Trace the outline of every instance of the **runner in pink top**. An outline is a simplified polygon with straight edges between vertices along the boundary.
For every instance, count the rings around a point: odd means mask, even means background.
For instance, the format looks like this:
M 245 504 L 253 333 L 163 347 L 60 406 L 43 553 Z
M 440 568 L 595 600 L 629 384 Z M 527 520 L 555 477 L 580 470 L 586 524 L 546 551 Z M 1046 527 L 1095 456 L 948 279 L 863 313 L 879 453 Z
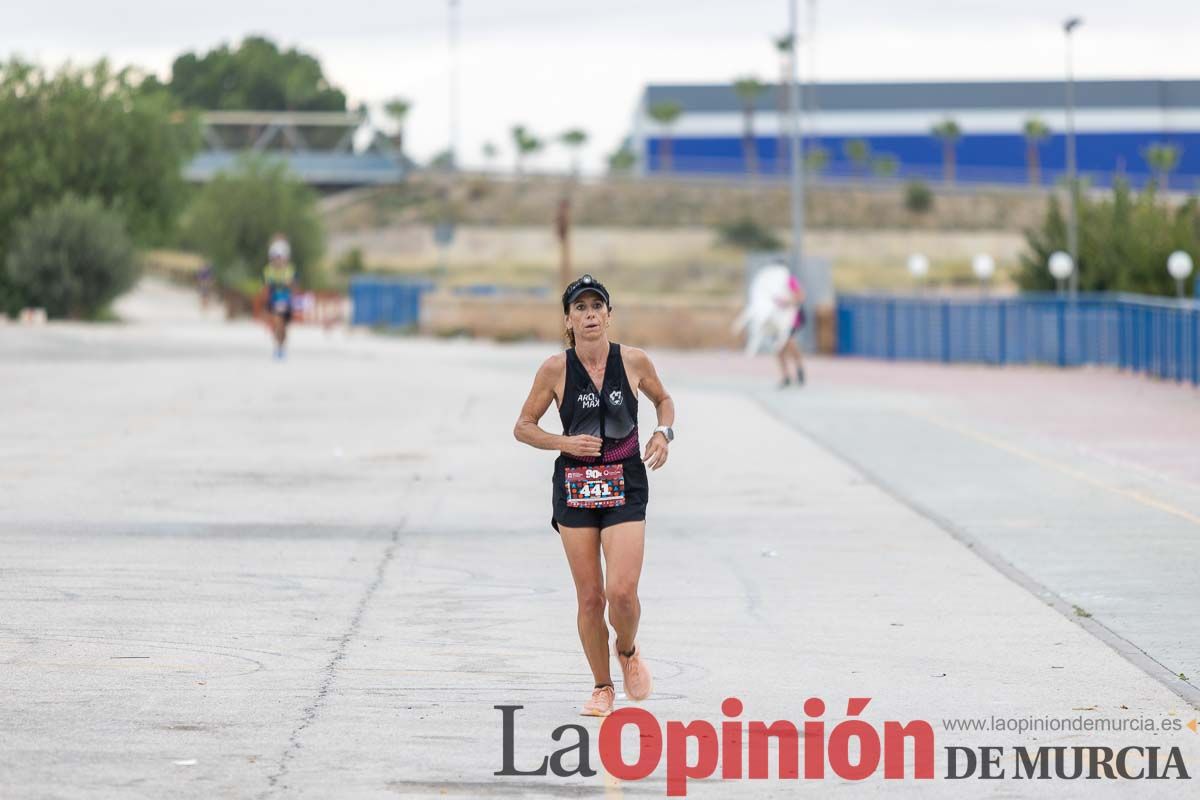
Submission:
M 805 293 L 803 287 L 795 275 L 790 275 L 788 282 L 789 296 L 780 300 L 781 306 L 795 307 L 795 314 L 792 328 L 789 336 L 777 354 L 782 374 L 781 388 L 787 388 L 791 383 L 792 370 L 789 368 L 788 359 L 792 359 L 797 385 L 804 385 L 805 377 L 802 359 L 802 355 L 798 342 L 798 336 L 806 321 L 804 307 Z

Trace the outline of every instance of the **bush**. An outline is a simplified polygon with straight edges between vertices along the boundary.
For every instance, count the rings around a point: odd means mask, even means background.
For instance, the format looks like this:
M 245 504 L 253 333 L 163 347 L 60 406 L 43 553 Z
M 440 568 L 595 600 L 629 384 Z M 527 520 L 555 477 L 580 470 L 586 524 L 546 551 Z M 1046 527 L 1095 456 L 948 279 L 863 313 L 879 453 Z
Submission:
M 717 226 L 720 242 L 727 246 L 752 251 L 775 251 L 782 248 L 783 244 L 769 228 L 747 216 L 735 221 Z
M 103 316 L 109 303 L 132 286 L 139 277 L 135 251 L 120 215 L 105 208 L 97 198 L 84 200 L 68 195 L 55 204 L 41 209 L 15 226 L 0 284 L 7 286 L 5 302 L 10 312 L 26 306 L 44 307 L 51 318 L 94 319 Z
M 931 210 L 934 203 L 934 197 L 932 191 L 928 185 L 921 181 L 910 181 L 905 188 L 905 208 L 912 213 L 922 214 Z
M 28 218 L 36 210 L 58 202 L 67 194 L 98 198 L 105 206 L 120 213 L 131 236 L 142 245 L 166 241 L 188 194 L 180 169 L 201 141 L 195 119 L 178 113 L 178 106 L 166 92 L 131 69 L 115 70 L 102 61 L 88 68 L 65 67 L 54 73 L 17 61 L 0 64 L 0 274 L 4 265 L 16 221 Z M 17 290 L 0 282 L 0 295 L 12 296 Z
M 1079 288 L 1083 291 L 1117 291 L 1167 295 L 1175 294 L 1175 283 L 1166 270 L 1167 257 L 1175 250 L 1183 250 L 1200 257 L 1200 211 L 1194 198 L 1174 210 L 1161 203 L 1152 187 L 1135 196 L 1126 182 L 1118 182 L 1109 197 L 1097 200 L 1081 192 L 1079 210 Z M 1047 267 L 1049 257 L 1054 251 L 1067 251 L 1067 225 L 1058 197 L 1052 197 L 1042 226 L 1026 231 L 1027 249 L 1022 256 L 1017 282 L 1025 290 L 1053 290 L 1056 284 Z
M 212 261 L 219 283 L 231 287 L 247 279 L 257 280 L 266 261 L 269 242 L 274 233 L 283 232 L 288 238 L 298 280 L 307 286 L 319 281 L 317 268 L 323 253 L 324 235 L 317 212 L 315 192 L 293 176 L 283 162 L 256 157 L 240 159 L 233 172 L 222 172 L 199 191 L 183 222 L 183 244 L 202 253 Z
M 347 277 L 360 274 L 366 271 L 366 265 L 361 248 L 356 247 L 344 253 L 335 264 L 335 269 L 337 274 Z

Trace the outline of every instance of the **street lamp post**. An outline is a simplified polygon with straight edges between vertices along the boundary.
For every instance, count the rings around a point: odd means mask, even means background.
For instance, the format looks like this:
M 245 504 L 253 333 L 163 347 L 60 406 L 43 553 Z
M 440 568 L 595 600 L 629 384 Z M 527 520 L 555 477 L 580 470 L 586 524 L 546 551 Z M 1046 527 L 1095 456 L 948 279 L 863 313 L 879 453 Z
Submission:
M 792 225 L 791 252 L 792 269 L 802 281 L 806 278 L 803 261 L 804 209 L 804 181 L 799 116 L 800 112 L 798 70 L 799 17 L 798 0 L 789 0 L 789 33 L 791 44 L 788 83 L 788 124 L 790 144 L 791 178 L 791 221 Z
M 923 292 L 925 279 L 929 271 L 929 260 L 923 253 L 912 253 L 907 260 L 907 267 L 910 274 L 916 281 L 918 292 Z
M 1066 149 L 1069 201 L 1068 240 L 1068 250 L 1073 262 L 1078 264 L 1078 188 L 1076 143 L 1074 117 L 1074 85 L 1072 47 L 1072 32 L 1084 22 L 1081 17 L 1072 17 L 1063 22 L 1063 28 L 1066 45 L 1066 82 L 1065 86 L 1066 104 Z M 1078 269 L 1073 269 L 1070 275 L 1070 295 L 1075 296 L 1078 291 Z
M 458 165 L 457 158 L 459 146 L 459 96 L 458 55 L 459 27 L 459 0 L 448 0 L 448 37 L 450 66 L 449 73 L 449 158 L 451 170 L 456 170 Z
M 1069 254 L 1061 251 L 1056 251 L 1049 256 L 1048 263 L 1048 269 L 1056 281 L 1059 296 L 1063 293 L 1064 282 L 1074 273 L 1074 264 L 1073 260 Z
M 1167 263 L 1168 272 L 1176 281 L 1178 298 L 1184 299 L 1184 281 L 1191 275 L 1193 268 L 1193 261 L 1190 255 L 1184 251 L 1176 251 L 1170 254 Z
M 973 258 L 972 265 L 972 269 L 980 284 L 981 293 L 986 294 L 988 289 L 988 284 L 995 272 L 995 261 L 991 255 L 986 253 L 979 253 Z

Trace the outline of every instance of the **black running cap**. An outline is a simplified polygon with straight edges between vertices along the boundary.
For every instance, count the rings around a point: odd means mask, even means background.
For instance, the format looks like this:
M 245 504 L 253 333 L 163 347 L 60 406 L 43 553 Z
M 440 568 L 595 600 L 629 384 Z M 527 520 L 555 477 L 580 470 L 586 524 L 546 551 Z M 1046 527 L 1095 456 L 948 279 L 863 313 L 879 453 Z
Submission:
M 568 312 L 570 304 L 581 295 L 588 291 L 593 291 L 600 295 L 611 309 L 611 301 L 609 293 L 605 286 L 589 274 L 585 274 L 569 285 L 564 292 L 562 299 L 564 313 Z

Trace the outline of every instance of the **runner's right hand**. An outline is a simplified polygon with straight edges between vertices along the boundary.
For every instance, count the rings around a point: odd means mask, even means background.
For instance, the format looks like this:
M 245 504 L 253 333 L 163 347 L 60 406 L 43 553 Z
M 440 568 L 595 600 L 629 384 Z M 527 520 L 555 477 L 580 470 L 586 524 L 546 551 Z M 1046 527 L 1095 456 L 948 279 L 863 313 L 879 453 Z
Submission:
M 589 435 L 567 436 L 561 451 L 565 454 L 580 458 L 591 457 L 598 457 L 601 452 L 602 439 L 598 437 Z

